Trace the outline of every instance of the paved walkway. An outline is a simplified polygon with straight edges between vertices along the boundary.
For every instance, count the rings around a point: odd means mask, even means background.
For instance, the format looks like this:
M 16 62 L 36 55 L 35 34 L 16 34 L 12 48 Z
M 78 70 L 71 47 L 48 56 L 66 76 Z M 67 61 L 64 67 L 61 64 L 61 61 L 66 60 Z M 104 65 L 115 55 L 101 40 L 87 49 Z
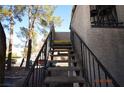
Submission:
M 11 71 L 5 71 L 5 79 L 4 86 L 7 87 L 21 87 L 29 71 L 24 69 L 25 68 L 13 67 Z

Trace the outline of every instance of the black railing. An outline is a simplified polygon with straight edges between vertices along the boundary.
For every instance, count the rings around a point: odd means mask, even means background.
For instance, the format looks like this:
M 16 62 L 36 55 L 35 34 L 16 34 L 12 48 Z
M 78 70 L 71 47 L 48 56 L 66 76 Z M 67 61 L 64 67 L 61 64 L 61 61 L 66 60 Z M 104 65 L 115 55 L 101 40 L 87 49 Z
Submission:
M 82 71 L 82 75 L 83 77 L 86 81 L 86 86 L 90 86 L 97 87 L 101 86 L 104 87 L 114 86 L 119 87 L 119 85 L 109 72 L 107 70 L 101 63 L 98 59 L 94 54 L 82 40 L 74 30 L 75 29 L 71 29 L 71 39 L 74 50 L 77 55 L 78 58 L 76 58 L 80 60 L 78 61 L 81 66 L 82 70 L 81 73 Z
M 54 25 L 52 25 L 50 29 L 50 31 L 43 45 L 36 58 L 33 65 L 32 66 L 24 82 L 23 86 L 26 87 L 38 87 L 36 86 L 40 87 L 41 86 L 42 87 L 43 86 L 43 82 L 45 78 L 46 74 L 46 68 L 49 56 L 49 52 L 51 48 L 52 47 L 50 47 L 52 42 L 50 41 L 52 41 L 54 36 L 53 35 L 55 34 L 53 34 L 55 30 L 54 29 Z

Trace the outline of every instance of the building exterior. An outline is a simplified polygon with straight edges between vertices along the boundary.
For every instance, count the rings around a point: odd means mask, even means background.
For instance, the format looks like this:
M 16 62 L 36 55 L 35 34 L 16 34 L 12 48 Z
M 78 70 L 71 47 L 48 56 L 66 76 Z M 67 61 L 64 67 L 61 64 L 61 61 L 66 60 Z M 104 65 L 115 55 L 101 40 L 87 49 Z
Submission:
M 111 74 L 115 79 L 121 86 L 124 86 L 124 72 L 123 74 L 124 66 L 124 27 L 123 21 L 124 23 L 124 6 L 118 6 L 120 5 L 114 6 L 116 10 L 116 14 L 118 21 L 117 25 L 112 26 L 110 22 L 110 25 L 105 25 L 107 24 L 107 19 L 108 18 L 103 19 L 106 23 L 101 25 L 92 25 L 92 21 L 93 19 L 91 17 L 91 11 L 93 6 L 85 5 L 77 5 L 79 6 L 74 6 L 73 10 L 71 23 L 70 25 L 70 29 L 73 29 L 79 36 L 87 45 L 99 60 Z M 98 14 L 100 17 L 100 18 L 104 17 L 102 15 Z

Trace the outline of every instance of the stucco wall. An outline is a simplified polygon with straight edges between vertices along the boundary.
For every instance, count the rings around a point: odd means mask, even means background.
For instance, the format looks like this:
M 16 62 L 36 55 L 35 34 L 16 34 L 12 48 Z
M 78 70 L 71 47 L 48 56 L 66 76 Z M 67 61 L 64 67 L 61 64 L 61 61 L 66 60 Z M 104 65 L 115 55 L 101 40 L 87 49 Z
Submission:
M 55 40 L 70 40 L 70 33 L 68 32 L 55 32 Z
M 117 5 L 116 8 L 117 13 L 119 22 L 124 22 L 124 6 L 122 5 Z
M 124 66 L 124 29 L 122 28 L 92 28 L 90 25 L 90 11 L 89 6 L 83 5 L 85 6 L 77 6 L 74 16 L 72 20 L 71 27 L 73 27 L 77 33 L 88 46 L 98 58 L 102 63 L 108 70 L 112 75 L 118 82 L 121 86 L 124 86 L 124 72 L 123 74 Z

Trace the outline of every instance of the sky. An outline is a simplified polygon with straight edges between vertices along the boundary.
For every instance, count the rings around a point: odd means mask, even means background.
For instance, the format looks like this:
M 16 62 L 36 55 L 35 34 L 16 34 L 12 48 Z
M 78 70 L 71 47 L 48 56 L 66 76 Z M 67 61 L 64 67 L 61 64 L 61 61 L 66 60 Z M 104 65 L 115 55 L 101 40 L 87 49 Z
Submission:
M 70 21 L 71 19 L 72 5 L 58 5 L 55 11 L 54 10 L 54 15 L 59 16 L 60 16 L 63 21 L 61 25 L 61 26 L 55 28 L 56 32 L 68 32 L 69 31 Z M 24 27 L 22 26 L 27 27 L 28 27 L 28 20 L 27 22 L 28 18 L 29 17 L 25 16 L 24 15 L 23 20 L 20 24 L 20 22 L 16 22 L 15 26 L 14 27 L 14 37 L 13 41 L 14 45 L 21 43 L 24 43 L 22 42 L 21 42 L 19 38 L 17 37 L 16 32 L 20 31 L 20 27 Z M 5 29 L 6 37 L 9 38 L 9 31 Z M 18 51 L 19 50 L 18 47 L 13 46 L 13 51 Z
M 71 17 L 71 11 L 72 13 L 71 9 L 72 11 L 72 6 L 70 5 L 66 6 L 68 5 L 61 5 L 56 8 L 58 9 L 56 9 L 54 14 L 58 16 L 62 16 L 61 17 L 63 20 L 61 27 L 57 27 L 56 30 L 58 33 L 59 31 L 68 32 L 69 30 L 70 23 Z

